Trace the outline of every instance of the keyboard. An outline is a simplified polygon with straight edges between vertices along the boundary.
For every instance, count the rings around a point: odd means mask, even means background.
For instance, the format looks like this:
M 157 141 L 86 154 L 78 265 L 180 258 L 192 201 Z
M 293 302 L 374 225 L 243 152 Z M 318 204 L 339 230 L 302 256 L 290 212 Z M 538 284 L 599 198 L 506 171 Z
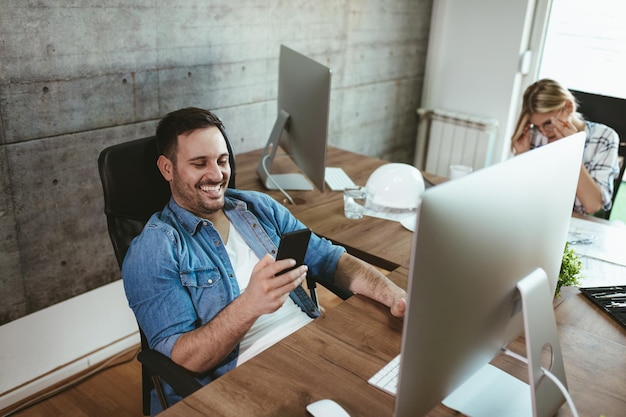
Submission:
M 398 379 L 400 368 L 400 354 L 399 354 L 389 362 L 368 380 L 369 384 L 390 394 L 395 396 L 397 392 Z
M 343 191 L 345 188 L 356 187 L 356 184 L 352 180 L 345 172 L 342 168 L 338 167 L 326 167 L 325 172 L 325 181 L 328 187 L 333 191 Z

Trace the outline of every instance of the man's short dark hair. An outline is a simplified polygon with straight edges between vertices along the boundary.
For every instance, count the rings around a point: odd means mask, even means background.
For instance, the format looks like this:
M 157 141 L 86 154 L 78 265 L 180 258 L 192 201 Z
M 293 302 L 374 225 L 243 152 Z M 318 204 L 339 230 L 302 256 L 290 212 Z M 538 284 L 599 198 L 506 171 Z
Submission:
M 193 107 L 188 107 L 168 113 L 159 123 L 157 127 L 156 134 L 157 149 L 159 153 L 164 155 L 170 159 L 172 159 L 175 153 L 177 140 L 178 136 L 200 129 L 215 126 L 223 132 L 224 128 L 221 120 L 216 115 L 209 111 L 204 109 Z

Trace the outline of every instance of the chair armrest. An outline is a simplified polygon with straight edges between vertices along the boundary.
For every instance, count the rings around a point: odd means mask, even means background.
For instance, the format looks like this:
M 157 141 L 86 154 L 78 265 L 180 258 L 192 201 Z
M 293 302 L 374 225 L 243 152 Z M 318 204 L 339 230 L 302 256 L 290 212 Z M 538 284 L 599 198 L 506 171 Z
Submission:
M 337 284 L 325 283 L 317 282 L 321 285 L 332 292 L 339 297 L 344 301 L 351 297 L 354 293 L 344 287 Z
M 194 377 L 191 372 L 174 362 L 167 356 L 155 350 L 149 349 L 144 349 L 138 355 L 138 359 L 146 368 L 151 376 L 154 375 L 161 377 L 164 381 L 174 389 L 176 393 L 184 397 L 188 396 L 202 387 L 202 386 Z

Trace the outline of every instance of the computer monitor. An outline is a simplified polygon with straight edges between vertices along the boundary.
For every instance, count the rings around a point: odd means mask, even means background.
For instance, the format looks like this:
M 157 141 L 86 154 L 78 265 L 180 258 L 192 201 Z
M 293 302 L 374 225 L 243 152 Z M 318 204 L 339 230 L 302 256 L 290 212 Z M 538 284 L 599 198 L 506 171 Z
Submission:
M 553 358 L 551 371 L 565 384 L 565 380 L 552 303 L 567 236 L 581 163 L 585 134 L 581 132 L 574 135 L 455 180 L 428 189 L 424 192 L 413 240 L 408 288 L 409 300 L 404 322 L 395 417 L 412 417 L 425 415 L 440 402 L 473 417 L 486 416 L 533 415 L 532 408 L 537 408 L 537 417 L 553 416 L 565 400 L 557 386 L 544 377 L 537 359 L 546 344 L 551 346 Z M 501 349 L 525 331 L 532 385 L 528 385 L 489 364 Z M 534 288 L 529 292 L 520 283 L 530 283 Z
M 320 191 L 324 191 L 324 183 L 331 86 L 331 69 L 281 44 L 279 63 L 278 96 L 278 111 L 277 118 L 257 168 L 257 173 L 262 183 L 267 189 L 292 190 L 314 190 L 307 177 Z M 304 174 L 296 173 L 272 174 L 271 167 L 279 145 Z

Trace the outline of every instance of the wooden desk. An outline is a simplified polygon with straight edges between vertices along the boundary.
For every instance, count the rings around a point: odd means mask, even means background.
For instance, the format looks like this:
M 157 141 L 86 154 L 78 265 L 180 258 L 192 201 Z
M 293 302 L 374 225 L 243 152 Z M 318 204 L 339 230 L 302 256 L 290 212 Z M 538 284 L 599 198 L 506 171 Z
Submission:
M 347 220 L 343 213 L 343 193 L 328 191 L 323 192 L 315 191 L 288 191 L 298 205 L 285 204 L 295 216 L 309 226 L 317 234 L 328 238 L 354 250 L 363 259 L 375 265 L 390 270 L 400 265 L 408 265 L 412 233 L 398 223 L 371 217 L 355 220 Z M 370 174 L 377 168 L 388 161 L 364 156 L 334 148 L 330 148 L 327 155 L 327 166 L 338 166 L 343 168 L 356 184 L 365 185 Z M 256 175 L 256 169 L 262 150 L 237 155 L 237 188 L 264 191 L 279 201 L 287 201 L 279 191 L 265 191 Z M 274 163 L 275 173 L 280 173 L 284 158 L 277 158 Z M 427 179 L 434 183 L 440 183 L 443 178 L 425 174 Z M 285 172 L 292 172 L 294 165 L 288 162 L 284 166 Z M 363 238 L 374 235 L 375 239 Z
M 239 367 L 163 412 L 161 416 L 308 416 L 304 406 L 318 399 L 329 398 L 336 400 L 353 416 L 393 416 L 394 398 L 367 384 L 367 379 L 401 351 L 402 322 L 390 315 L 387 308 L 361 296 L 353 296 L 326 314 Z M 575 288 L 564 288 L 561 298 L 555 300 L 555 309 L 569 388 L 581 416 L 622 417 L 626 408 L 626 332 L 613 321 L 593 306 Z M 406 286 L 411 233 L 390 222 L 370 218 L 354 221 L 343 218 L 340 193 L 320 193 L 316 191 L 296 198 L 305 198 L 317 206 L 318 199 L 325 209 L 322 217 L 306 206 L 292 208 L 293 212 L 315 231 L 337 240 L 343 240 L 363 251 L 372 250 L 376 257 L 401 265 L 388 276 L 402 286 Z M 328 163 L 342 166 L 357 183 L 364 184 L 368 175 L 381 161 L 331 149 Z M 238 158 L 238 167 L 245 166 L 238 173 L 238 188 L 256 188 L 260 186 L 249 176 L 248 165 L 257 163 L 253 156 L 243 155 Z M 500 356 L 493 363 L 524 380 L 527 369 L 508 357 Z M 404 243 L 396 253 L 385 248 L 385 235 Z M 459 414 L 439 404 L 429 415 L 436 416 L 454 416 Z M 510 347 L 523 354 L 524 345 L 521 338 Z M 571 416 L 569 408 L 565 404 L 557 416 Z M 363 239 L 364 233 L 375 231 L 376 239 Z M 270 193 L 280 200 L 281 193 Z

